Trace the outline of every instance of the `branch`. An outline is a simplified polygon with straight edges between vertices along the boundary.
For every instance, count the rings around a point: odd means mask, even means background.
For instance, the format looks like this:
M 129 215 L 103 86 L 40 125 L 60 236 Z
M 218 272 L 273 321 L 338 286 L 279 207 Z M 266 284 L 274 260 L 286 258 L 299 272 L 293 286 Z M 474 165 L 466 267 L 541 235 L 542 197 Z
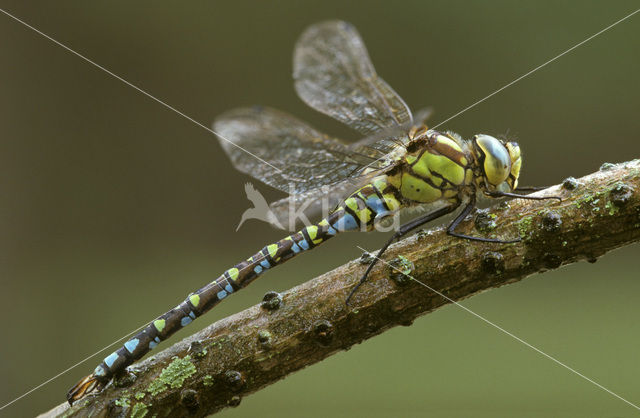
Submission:
M 71 408 L 62 405 L 41 416 L 145 416 L 205 416 L 238 404 L 241 398 L 281 379 L 291 373 L 317 362 L 398 325 L 409 325 L 417 317 L 445 305 L 449 301 L 381 263 L 373 269 L 368 282 L 356 293 L 350 307 L 345 306 L 345 298 L 363 273 L 367 262 L 357 259 L 279 295 L 272 292 L 264 297 L 267 301 L 218 322 L 134 366 L 99 394 L 80 401 Z M 464 299 L 482 291 L 518 281 L 530 275 L 584 259 L 592 262 L 608 251 L 640 239 L 640 159 L 618 165 L 604 164 L 600 171 L 577 180 L 571 178 L 537 194 L 562 197 L 562 202 L 521 200 L 504 202 L 488 210 L 478 212 L 460 225 L 460 233 L 503 238 L 519 235 L 523 240 L 516 244 L 473 243 L 447 236 L 442 227 L 418 233 L 392 246 L 383 258 L 398 263 L 408 274 L 453 300 Z

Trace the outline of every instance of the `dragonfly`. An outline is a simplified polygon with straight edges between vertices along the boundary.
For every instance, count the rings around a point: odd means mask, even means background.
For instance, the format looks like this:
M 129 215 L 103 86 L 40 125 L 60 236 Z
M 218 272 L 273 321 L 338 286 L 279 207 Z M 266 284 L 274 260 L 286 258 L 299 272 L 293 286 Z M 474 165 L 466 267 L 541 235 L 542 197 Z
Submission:
M 466 240 L 495 243 L 515 243 L 520 239 L 505 240 L 466 235 L 456 231 L 457 225 L 475 209 L 478 196 L 497 198 L 549 199 L 558 197 L 531 196 L 524 193 L 542 188 L 517 188 L 523 158 L 519 144 L 481 133 L 467 140 L 452 132 L 437 132 L 423 124 L 427 111 L 413 114 L 402 98 L 376 73 L 362 39 L 353 25 L 343 21 L 328 21 L 312 25 L 303 32 L 295 47 L 293 77 L 297 94 L 307 105 L 345 124 L 360 133 L 364 139 L 349 144 L 321 132 L 290 115 L 264 106 L 230 110 L 216 119 L 212 128 L 222 137 L 221 146 L 237 169 L 276 189 L 291 193 L 290 197 L 271 203 L 270 208 L 277 219 L 286 222 L 287 207 L 293 203 L 324 201 L 337 202 L 325 217 L 271 244 L 227 270 L 217 278 L 189 295 L 177 306 L 156 318 L 102 361 L 91 374 L 79 381 L 66 395 L 70 405 L 88 394 L 102 390 L 112 379 L 159 344 L 228 297 L 248 285 L 265 272 L 345 231 L 372 231 L 407 209 L 421 208 L 422 214 L 398 228 L 378 253 L 345 300 L 347 305 L 391 243 L 426 223 L 462 208 L 446 229 L 447 234 Z

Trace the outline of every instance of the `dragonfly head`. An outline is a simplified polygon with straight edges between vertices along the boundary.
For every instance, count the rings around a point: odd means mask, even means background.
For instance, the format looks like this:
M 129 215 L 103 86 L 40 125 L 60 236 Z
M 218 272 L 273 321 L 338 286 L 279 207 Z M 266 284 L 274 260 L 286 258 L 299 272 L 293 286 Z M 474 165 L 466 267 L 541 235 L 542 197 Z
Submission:
M 478 185 L 482 189 L 490 191 L 512 192 L 517 186 L 522 160 L 519 145 L 515 142 L 506 142 L 485 134 L 478 134 L 473 137 L 473 150 L 482 173 L 482 176 Z

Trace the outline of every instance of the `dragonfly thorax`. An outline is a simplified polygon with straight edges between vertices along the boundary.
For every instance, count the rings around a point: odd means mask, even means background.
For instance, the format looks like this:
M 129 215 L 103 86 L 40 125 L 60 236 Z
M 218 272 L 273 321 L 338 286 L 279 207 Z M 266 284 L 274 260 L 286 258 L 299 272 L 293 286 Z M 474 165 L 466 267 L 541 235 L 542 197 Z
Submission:
M 414 138 L 406 147 L 406 153 L 403 157 L 394 175 L 395 184 L 403 198 L 409 203 L 422 204 L 430 203 L 440 200 L 458 200 L 461 193 L 473 185 L 474 174 L 473 165 L 473 155 L 467 143 L 456 135 L 448 133 L 444 134 L 436 131 L 426 131 L 425 133 Z

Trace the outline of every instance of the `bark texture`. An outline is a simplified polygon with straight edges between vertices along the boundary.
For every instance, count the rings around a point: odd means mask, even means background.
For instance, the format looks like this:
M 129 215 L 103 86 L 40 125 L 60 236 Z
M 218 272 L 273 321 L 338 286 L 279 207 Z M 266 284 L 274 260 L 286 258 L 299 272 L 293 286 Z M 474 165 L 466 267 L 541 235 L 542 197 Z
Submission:
M 78 402 L 71 408 L 62 405 L 40 416 L 115 416 L 202 417 L 239 404 L 241 398 L 281 379 L 289 374 L 381 333 L 397 325 L 409 325 L 417 317 L 434 310 L 450 301 L 383 263 L 378 263 L 367 282 L 356 294 L 350 306 L 345 305 L 346 296 L 366 269 L 366 260 L 355 260 L 281 294 L 267 294 L 263 303 L 224 319 L 133 366 L 127 374 L 118 378 L 101 393 Z M 536 194 L 561 197 L 563 201 L 551 200 L 540 201 L 518 200 L 501 203 L 485 211 L 477 211 L 461 224 L 459 231 L 466 234 L 507 239 L 516 235 L 523 239 L 518 244 L 495 244 L 475 243 L 447 236 L 442 228 L 419 232 L 392 246 L 383 258 L 400 270 L 452 300 L 460 300 L 485 290 L 518 281 L 530 275 L 581 260 L 594 261 L 605 252 L 640 240 L 640 159 L 616 165 L 606 164 L 597 172 L 579 179 L 570 179 Z

